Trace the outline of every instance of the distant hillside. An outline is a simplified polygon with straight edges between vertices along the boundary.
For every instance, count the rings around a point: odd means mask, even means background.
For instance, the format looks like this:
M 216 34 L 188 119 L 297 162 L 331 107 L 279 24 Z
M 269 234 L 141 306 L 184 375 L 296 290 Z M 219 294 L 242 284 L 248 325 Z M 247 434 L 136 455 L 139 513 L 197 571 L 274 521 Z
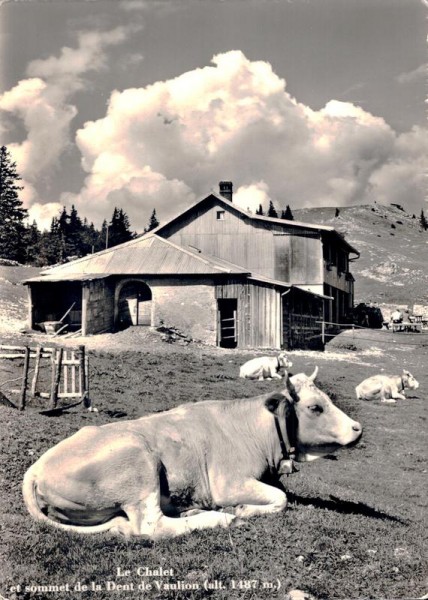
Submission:
M 332 226 L 345 236 L 346 240 L 362 253 L 360 258 L 351 264 L 351 271 L 356 279 L 355 288 L 355 303 L 372 301 L 382 304 L 417 304 L 428 305 L 428 231 L 423 231 L 419 224 L 419 214 L 414 217 L 395 205 L 386 206 L 376 204 L 354 207 L 340 208 L 339 216 L 335 218 L 335 208 L 316 208 L 293 210 L 294 219 L 298 220 Z

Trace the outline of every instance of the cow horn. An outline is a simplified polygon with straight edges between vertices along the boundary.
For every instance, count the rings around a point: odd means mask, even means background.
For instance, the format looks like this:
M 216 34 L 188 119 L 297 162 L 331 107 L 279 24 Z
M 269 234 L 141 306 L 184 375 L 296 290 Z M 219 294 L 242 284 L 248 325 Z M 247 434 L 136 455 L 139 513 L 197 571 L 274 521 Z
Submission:
M 317 375 L 318 371 L 318 366 L 316 366 L 314 371 L 308 378 L 309 380 L 314 381 Z

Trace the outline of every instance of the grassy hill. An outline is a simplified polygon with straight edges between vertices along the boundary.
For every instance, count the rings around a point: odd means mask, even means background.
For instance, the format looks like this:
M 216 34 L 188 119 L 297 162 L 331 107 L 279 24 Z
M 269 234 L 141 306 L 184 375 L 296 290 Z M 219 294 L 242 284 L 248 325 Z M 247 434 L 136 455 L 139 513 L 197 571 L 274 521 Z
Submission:
M 16 265 L 1 264 L 8 261 L 0 261 L 0 332 L 4 333 L 15 332 L 25 327 L 28 314 L 28 297 L 27 288 L 22 283 L 22 281 L 38 275 L 40 271 L 39 268 Z
M 386 206 L 376 204 L 341 208 L 339 216 L 335 217 L 336 208 L 310 208 L 293 211 L 294 218 L 298 220 L 332 226 L 345 236 L 346 240 L 362 253 L 360 258 L 351 264 L 351 270 L 356 280 L 355 287 L 355 303 L 372 301 L 381 304 L 416 305 L 428 305 L 428 231 L 421 230 L 418 214 L 414 217 L 398 206 L 392 205 Z

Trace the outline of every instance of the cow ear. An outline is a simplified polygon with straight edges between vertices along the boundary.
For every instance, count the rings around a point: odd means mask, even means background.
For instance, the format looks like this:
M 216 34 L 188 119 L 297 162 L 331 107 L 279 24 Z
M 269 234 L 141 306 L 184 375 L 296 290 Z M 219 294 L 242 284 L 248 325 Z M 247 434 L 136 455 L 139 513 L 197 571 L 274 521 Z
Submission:
M 277 413 L 279 407 L 281 403 L 283 403 L 286 398 L 284 395 L 278 392 L 276 392 L 272 394 L 265 400 L 265 405 L 268 411 L 272 412 L 273 413 Z

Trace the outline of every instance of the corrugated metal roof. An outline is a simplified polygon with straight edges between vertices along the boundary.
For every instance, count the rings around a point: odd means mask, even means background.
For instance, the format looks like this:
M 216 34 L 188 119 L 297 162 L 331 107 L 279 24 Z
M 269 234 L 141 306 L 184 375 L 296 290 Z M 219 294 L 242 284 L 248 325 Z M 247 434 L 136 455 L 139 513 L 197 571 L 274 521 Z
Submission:
M 287 289 L 294 288 L 314 296 L 324 299 L 332 300 L 335 298 L 326 295 L 311 291 L 303 286 L 289 283 L 257 275 L 248 277 L 248 280 L 274 285 L 278 287 L 287 288 Z
M 40 275 L 36 277 L 25 280 L 21 283 L 26 284 L 36 282 L 57 282 L 66 280 L 69 281 L 88 281 L 96 279 L 101 279 L 105 278 L 109 276 L 109 274 L 70 274 L 65 278 L 57 273 L 57 275 L 46 272 L 46 275 Z
M 300 290 L 315 296 L 319 297 L 323 299 L 332 300 L 334 300 L 334 297 L 314 292 L 308 289 L 303 286 L 299 285 L 293 285 L 292 287 L 296 288 Z
M 248 279 L 253 281 L 270 284 L 273 285 L 285 288 L 291 288 L 292 284 L 287 282 L 281 281 L 259 275 L 255 274 L 257 275 L 251 275 Z
M 176 245 L 170 241 L 151 233 L 117 246 L 49 269 L 45 274 L 30 281 L 37 281 L 82 280 L 100 276 L 136 274 L 141 275 L 197 275 L 228 274 L 249 274 L 248 270 L 228 262 Z

